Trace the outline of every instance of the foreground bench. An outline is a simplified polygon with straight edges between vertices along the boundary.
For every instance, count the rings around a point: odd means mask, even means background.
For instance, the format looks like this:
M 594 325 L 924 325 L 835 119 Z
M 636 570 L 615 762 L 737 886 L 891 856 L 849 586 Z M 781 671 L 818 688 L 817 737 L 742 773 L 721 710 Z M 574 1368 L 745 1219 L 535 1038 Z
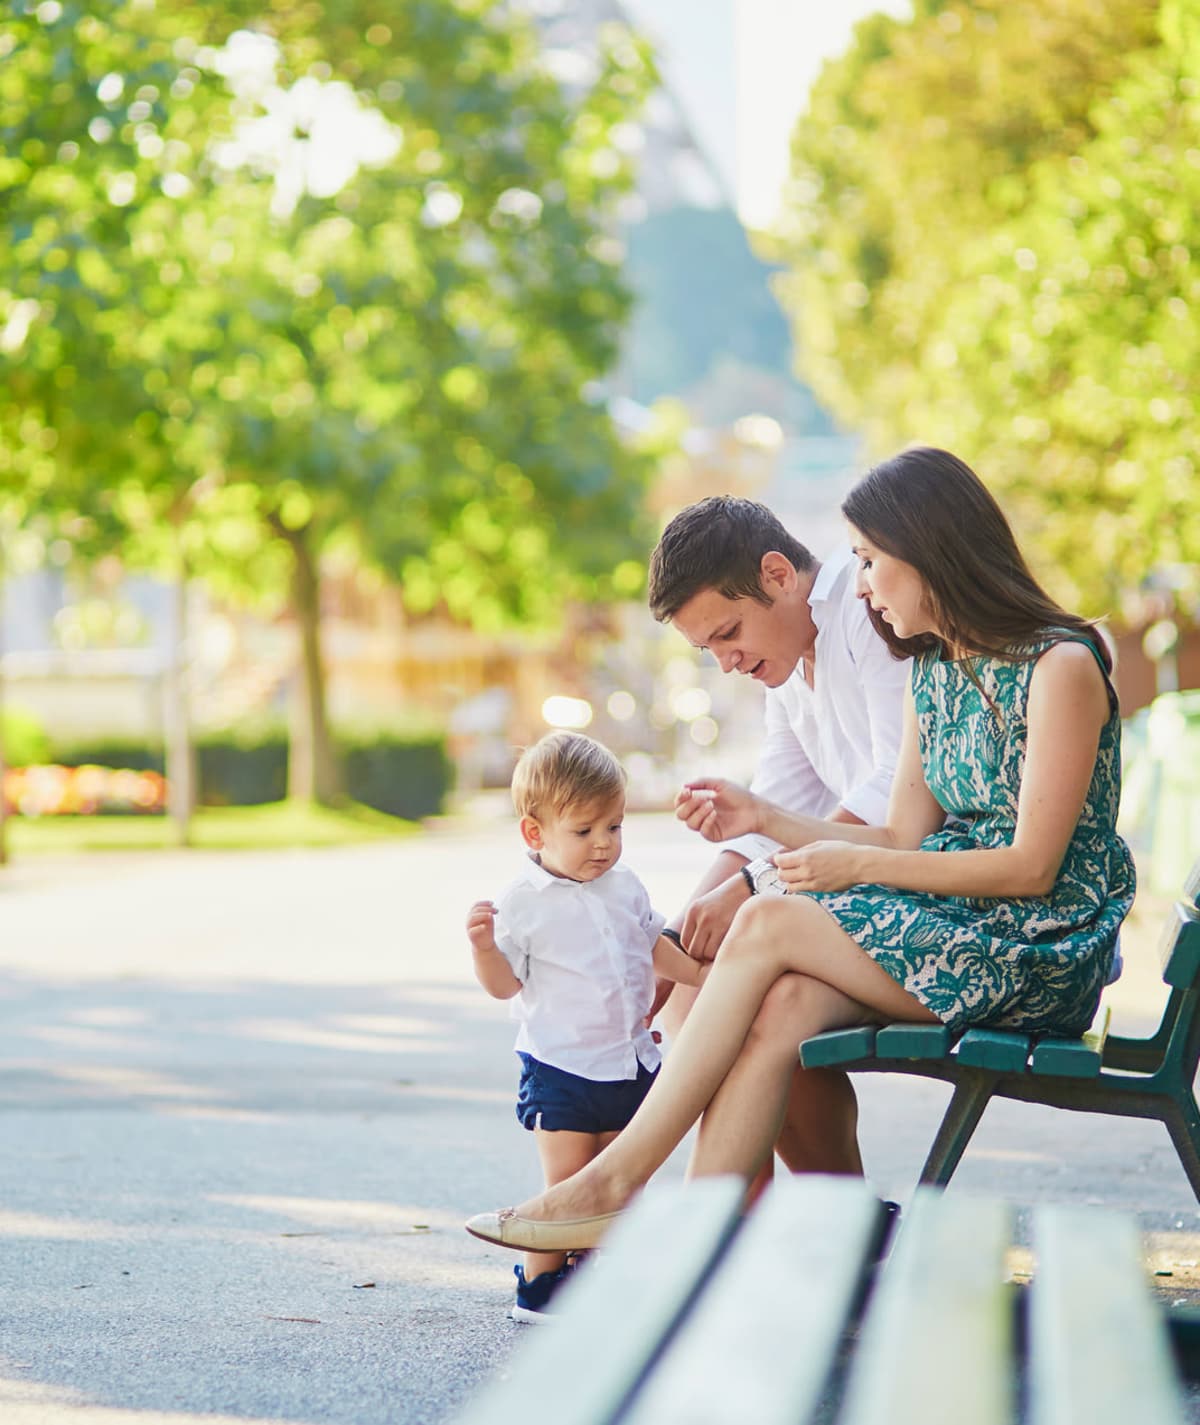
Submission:
M 726 1178 L 650 1190 L 613 1232 L 603 1252 L 561 1293 L 561 1318 L 531 1331 L 518 1345 L 508 1376 L 482 1392 L 458 1425 L 527 1425 L 532 1415 L 566 1425 L 903 1425 L 1006 1425 L 1019 1419 L 1037 1425 L 1181 1425 L 1185 1417 L 1163 1324 L 1146 1284 L 1135 1223 L 1103 1209 L 1035 1208 L 1033 1225 L 1037 1267 L 1030 1289 L 1013 1286 L 1004 1263 L 1012 1229 L 1010 1207 L 995 1201 L 919 1190 L 884 1267 L 873 1268 L 884 1227 L 881 1206 L 861 1180 L 808 1177 L 777 1181 L 749 1217 L 740 1218 L 743 1184 Z
M 1001 1097 L 1085 1112 L 1157 1119 L 1164 1123 L 1194 1192 L 1200 1200 L 1200 1115 L 1194 1091 L 1200 1045 L 1200 870 L 1198 861 L 1185 883 L 1183 899 L 1174 906 L 1162 942 L 1163 978 L 1170 991 L 1158 1029 L 1147 1039 L 1108 1035 L 1109 1010 L 1104 1006 L 1091 1031 L 1079 1039 L 1031 1036 L 1017 1032 L 971 1029 L 957 1038 L 943 1026 L 890 1025 L 830 1032 L 805 1040 L 799 1047 L 803 1067 L 914 1074 L 949 1081 L 955 1089 L 921 1173 L 921 1183 L 944 1186 L 950 1180 L 991 1097 Z

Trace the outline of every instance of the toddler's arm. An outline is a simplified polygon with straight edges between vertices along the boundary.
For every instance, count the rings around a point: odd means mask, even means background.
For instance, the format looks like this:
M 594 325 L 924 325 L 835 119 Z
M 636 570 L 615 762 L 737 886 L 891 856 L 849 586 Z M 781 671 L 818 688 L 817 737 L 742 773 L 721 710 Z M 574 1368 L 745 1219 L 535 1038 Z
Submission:
M 522 985 L 513 972 L 509 963 L 496 944 L 494 933 L 496 907 L 491 901 L 478 901 L 471 907 L 467 922 L 467 931 L 473 954 L 475 974 L 482 987 L 492 996 L 499 999 L 509 999 L 521 991 Z
M 712 962 L 702 962 L 695 960 L 665 935 L 660 935 L 653 949 L 653 967 L 657 977 L 697 987 L 703 983 Z

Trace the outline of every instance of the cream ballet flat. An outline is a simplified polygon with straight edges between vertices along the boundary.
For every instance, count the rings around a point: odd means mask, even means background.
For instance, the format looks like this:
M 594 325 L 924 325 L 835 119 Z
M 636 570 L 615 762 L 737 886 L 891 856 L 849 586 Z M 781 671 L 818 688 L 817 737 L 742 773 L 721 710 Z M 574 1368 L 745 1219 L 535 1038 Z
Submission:
M 597 1246 L 607 1230 L 623 1215 L 620 1211 L 601 1215 L 552 1221 L 540 1221 L 519 1216 L 512 1207 L 493 1212 L 482 1213 L 471 1217 L 465 1224 L 466 1230 L 473 1235 L 491 1243 L 521 1250 L 555 1252 L 587 1249 Z

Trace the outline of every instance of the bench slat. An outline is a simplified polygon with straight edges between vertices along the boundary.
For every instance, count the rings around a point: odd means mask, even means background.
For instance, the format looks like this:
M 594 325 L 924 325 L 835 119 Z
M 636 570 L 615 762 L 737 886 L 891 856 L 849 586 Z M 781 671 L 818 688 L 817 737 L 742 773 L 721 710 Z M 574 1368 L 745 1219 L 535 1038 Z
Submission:
M 1034 1048 L 1030 1063 L 1031 1070 L 1036 1073 L 1045 1073 L 1053 1076 L 1086 1078 L 1099 1076 L 1104 1048 L 1111 1019 L 1111 1006 L 1103 1005 L 1090 1029 L 1078 1039 L 1048 1038 L 1041 1040 Z
M 1006 1072 L 1024 1072 L 1030 1049 L 1030 1036 L 1018 1033 L 998 1030 L 970 1029 L 964 1033 L 955 1051 L 960 1062 L 971 1066 Z
M 849 1425 L 1005 1425 L 1012 1413 L 1011 1357 L 1013 1332 L 1012 1289 L 1005 1283 L 1004 1260 L 1012 1216 L 1005 1203 L 950 1195 L 931 1189 L 918 1189 L 868 1310 L 853 1363 L 842 1420 Z
M 944 1025 L 913 1025 L 896 1023 L 887 1025 L 878 1030 L 875 1042 L 875 1055 L 880 1058 L 921 1059 L 942 1059 L 949 1050 L 952 1042 L 952 1032 Z
M 1160 952 L 1165 983 L 1177 988 L 1191 988 L 1200 970 L 1200 909 L 1180 901 L 1175 903 L 1162 940 Z
M 1185 1418 L 1165 1330 L 1145 1280 L 1139 1233 L 1134 1221 L 1104 1209 L 1050 1206 L 1034 1210 L 1034 1237 L 1037 1267 L 1031 1292 L 1030 1345 L 1031 1425 L 1182 1425 Z
M 857 1028 L 831 1031 L 813 1037 L 801 1043 L 799 1051 L 801 1064 L 806 1068 L 827 1067 L 873 1056 L 877 1030 L 872 1025 Z
M 738 1223 L 746 1185 L 738 1178 L 710 1178 L 689 1185 L 685 1194 L 678 1188 L 650 1188 L 606 1238 L 603 1260 L 582 1270 L 580 1278 L 564 1287 L 555 1304 L 569 1319 L 537 1325 L 513 1355 L 510 1374 L 490 1387 L 467 1408 L 458 1425 L 528 1425 L 532 1402 L 552 1401 L 555 1425 L 604 1425 L 613 1419 L 690 1303 Z
M 793 1425 L 811 1419 L 837 1355 L 839 1340 L 872 1260 L 882 1227 L 881 1205 L 863 1182 L 849 1184 L 845 1179 L 810 1176 L 777 1180 L 747 1222 L 707 1285 L 701 1302 L 690 1315 L 621 1425 L 660 1425 L 669 1420 L 694 1425 L 729 1425 L 740 1420 L 762 1425 Z

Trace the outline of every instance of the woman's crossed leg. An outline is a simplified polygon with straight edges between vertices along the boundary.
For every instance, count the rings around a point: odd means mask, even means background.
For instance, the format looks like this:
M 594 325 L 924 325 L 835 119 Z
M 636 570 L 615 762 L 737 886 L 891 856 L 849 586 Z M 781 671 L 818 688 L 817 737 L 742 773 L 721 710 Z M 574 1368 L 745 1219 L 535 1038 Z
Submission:
M 645 1102 L 622 1134 L 578 1174 L 515 1209 L 520 1217 L 550 1221 L 609 1213 L 620 1209 L 648 1180 L 707 1109 L 697 1152 L 696 1172 L 736 1172 L 749 1177 L 765 1161 L 778 1133 L 801 1039 L 831 1029 L 889 1020 L 934 1024 L 936 1017 L 877 965 L 819 904 L 804 896 L 753 899 L 741 906 L 705 985 Z M 828 1170 L 855 1171 L 858 1148 L 831 1144 Z

